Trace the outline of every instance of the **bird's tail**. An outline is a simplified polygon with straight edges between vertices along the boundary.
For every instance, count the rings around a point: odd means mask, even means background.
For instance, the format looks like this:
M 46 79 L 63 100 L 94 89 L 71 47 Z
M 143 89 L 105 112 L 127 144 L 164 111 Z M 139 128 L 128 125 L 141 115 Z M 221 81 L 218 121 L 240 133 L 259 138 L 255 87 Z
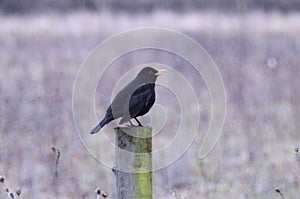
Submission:
M 113 120 L 113 119 L 106 117 L 95 127 L 94 127 L 90 133 L 90 134 L 94 134 L 98 132 L 108 123 Z

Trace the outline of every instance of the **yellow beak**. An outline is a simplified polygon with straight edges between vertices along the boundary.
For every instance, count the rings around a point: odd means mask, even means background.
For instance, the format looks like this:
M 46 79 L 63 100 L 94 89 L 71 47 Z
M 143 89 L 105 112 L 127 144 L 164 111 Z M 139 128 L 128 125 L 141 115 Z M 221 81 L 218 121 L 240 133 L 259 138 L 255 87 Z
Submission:
M 158 72 L 154 74 L 157 76 L 161 76 L 165 75 L 166 70 L 158 70 Z

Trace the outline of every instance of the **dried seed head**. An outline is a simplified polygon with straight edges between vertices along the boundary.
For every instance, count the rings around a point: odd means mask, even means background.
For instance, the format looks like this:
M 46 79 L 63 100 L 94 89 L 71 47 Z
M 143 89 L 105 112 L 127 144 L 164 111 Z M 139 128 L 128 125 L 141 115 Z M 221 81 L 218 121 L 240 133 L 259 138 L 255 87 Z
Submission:
M 107 192 L 103 191 L 105 192 L 102 192 L 102 197 L 105 198 L 108 196 Z
M 56 152 L 56 149 L 53 145 L 51 148 L 53 152 Z
M 5 177 L 1 176 L 0 177 L 0 183 L 3 183 L 5 181 Z
M 275 189 L 275 190 L 277 193 L 281 193 L 280 189 L 278 188 Z
M 298 147 L 294 149 L 296 154 L 300 153 L 299 152 L 299 148 Z
M 7 188 L 4 190 L 8 193 L 9 193 L 9 189 Z
M 95 191 L 96 194 L 99 195 L 101 194 L 101 192 L 100 188 L 97 188 Z
M 14 199 L 14 194 L 12 193 L 10 193 L 10 197 L 13 199 Z
M 21 194 L 21 189 L 18 189 L 16 192 L 16 193 L 19 197 Z

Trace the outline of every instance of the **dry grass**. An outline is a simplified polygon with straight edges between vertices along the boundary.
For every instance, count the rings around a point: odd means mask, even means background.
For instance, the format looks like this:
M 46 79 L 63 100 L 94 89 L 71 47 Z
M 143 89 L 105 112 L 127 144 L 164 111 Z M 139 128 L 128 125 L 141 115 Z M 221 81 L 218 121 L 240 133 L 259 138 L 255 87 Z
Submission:
M 202 33 L 226 35 L 239 34 L 244 32 L 257 35 L 280 34 L 284 34 L 287 36 L 298 36 L 300 32 L 299 12 L 295 12 L 284 14 L 276 12 L 270 13 L 266 13 L 258 11 L 242 14 L 237 14 L 231 13 L 225 14 L 214 11 L 201 11 L 201 13 L 195 12 L 178 14 L 178 13 L 162 10 L 149 14 L 131 15 L 126 13 L 114 14 L 106 12 L 93 13 L 79 12 L 65 14 L 52 14 L 50 13 L 44 14 L 22 15 L 22 18 L 18 15 L 6 15 L 0 16 L 1 29 L 0 30 L 1 36 L 7 38 L 20 36 L 21 37 L 33 37 L 36 35 L 47 35 L 47 37 L 69 36 L 76 37 L 83 37 L 92 34 L 97 34 L 101 33 L 107 35 L 138 27 L 151 26 L 158 26 L 171 28 L 186 32 L 200 32 Z
M 300 87 L 299 71 L 300 59 L 300 13 L 293 13 L 284 15 L 277 13 L 266 14 L 258 12 L 243 15 L 223 14 L 208 12 L 179 15 L 160 11 L 150 15 L 135 16 L 88 13 L 74 13 L 66 15 L 54 15 L 0 16 L 0 102 L 0 138 L 0 174 L 6 177 L 14 187 L 22 189 L 22 198 L 96 198 L 94 191 L 96 187 L 107 190 L 110 198 L 114 198 L 114 176 L 110 169 L 99 164 L 88 155 L 80 144 L 73 123 L 71 108 L 72 85 L 78 68 L 86 55 L 94 46 L 111 34 L 131 28 L 145 26 L 163 26 L 183 31 L 201 43 L 211 55 L 219 67 L 224 79 L 228 97 L 227 119 L 221 140 L 211 155 L 203 161 L 196 158 L 200 141 L 199 138 L 182 158 L 171 166 L 154 173 L 154 198 L 280 198 L 276 190 L 277 186 L 286 198 L 294 198 L 299 195 L 300 181 L 299 155 L 295 153 L 294 148 L 299 147 Z M 98 111 L 101 115 L 110 99 L 98 93 L 102 91 L 109 94 L 110 86 L 121 73 L 117 65 L 123 64 L 134 66 L 142 61 L 155 60 L 172 66 L 190 78 L 192 84 L 197 86 L 197 95 L 203 102 L 203 115 L 201 122 L 200 133 L 206 129 L 209 116 L 209 100 L 204 81 L 199 77 L 193 77 L 193 70 L 184 70 L 180 66 L 188 64 L 173 55 L 148 51 L 142 55 L 138 53 L 129 55 L 115 63 L 115 69 L 111 71 L 116 77 L 103 79 L 107 88 L 99 86 L 97 95 Z M 50 149 L 54 145 L 62 153 L 56 168 L 57 155 Z M 167 133 L 161 137 L 162 144 L 172 136 Z M 164 93 L 159 91 L 160 100 L 164 103 Z M 177 104 L 172 102 L 169 106 L 171 110 Z M 168 128 L 172 128 L 177 125 L 170 122 Z M 113 159 L 113 152 L 106 154 Z

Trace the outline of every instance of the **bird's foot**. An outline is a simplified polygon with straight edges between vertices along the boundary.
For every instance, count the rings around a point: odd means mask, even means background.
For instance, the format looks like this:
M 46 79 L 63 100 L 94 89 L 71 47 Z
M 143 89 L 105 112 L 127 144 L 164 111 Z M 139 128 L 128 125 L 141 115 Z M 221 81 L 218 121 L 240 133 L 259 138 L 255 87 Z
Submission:
M 129 120 L 128 122 L 130 123 L 126 125 L 128 126 L 126 127 L 133 127 L 131 126 L 136 127 L 137 127 L 139 126 L 134 124 Z
M 130 119 L 128 122 L 130 123 L 125 126 L 130 127 L 143 127 L 143 125 L 135 118 L 133 118 L 137 121 L 138 125 L 133 124 Z

